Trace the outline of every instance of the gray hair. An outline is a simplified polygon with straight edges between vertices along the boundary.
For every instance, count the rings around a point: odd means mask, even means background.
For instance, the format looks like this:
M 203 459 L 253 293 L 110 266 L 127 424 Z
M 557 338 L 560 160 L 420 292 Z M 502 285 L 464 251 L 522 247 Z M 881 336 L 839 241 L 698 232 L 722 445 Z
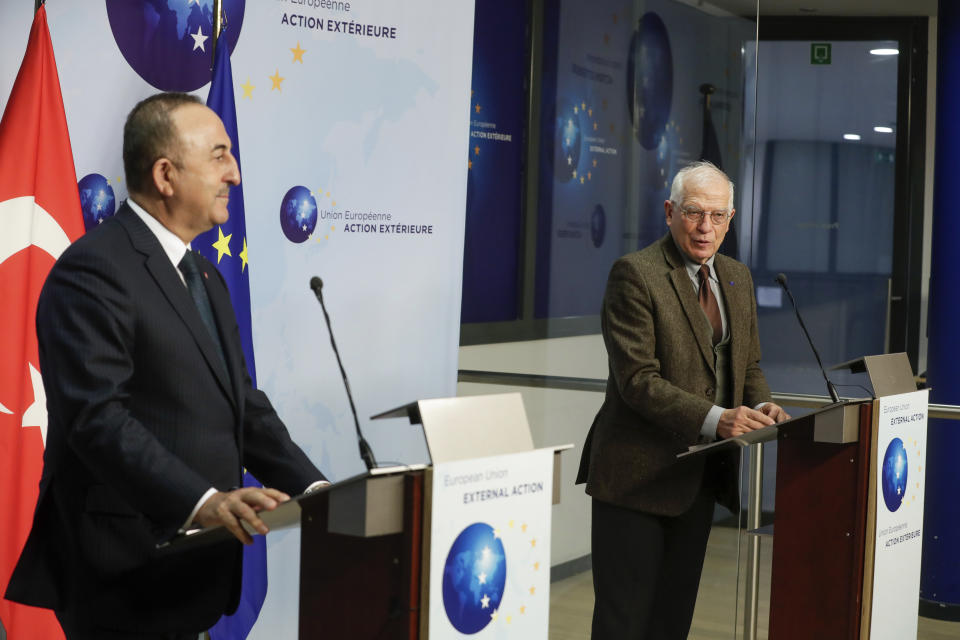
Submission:
M 673 180 L 670 193 L 670 200 L 675 203 L 680 204 L 686 196 L 687 185 L 697 185 L 712 179 L 723 179 L 729 184 L 729 196 L 728 209 L 733 209 L 734 199 L 734 183 L 722 170 L 709 161 L 702 160 L 688 164 L 679 170 Z

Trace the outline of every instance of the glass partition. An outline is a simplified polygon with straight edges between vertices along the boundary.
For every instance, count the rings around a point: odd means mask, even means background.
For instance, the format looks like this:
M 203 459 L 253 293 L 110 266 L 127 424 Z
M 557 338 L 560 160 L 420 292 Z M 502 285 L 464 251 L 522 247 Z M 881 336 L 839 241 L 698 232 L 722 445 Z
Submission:
M 606 354 L 599 332 L 599 311 L 609 269 L 617 257 L 649 245 L 667 232 L 663 208 L 674 173 L 688 162 L 703 158 L 720 165 L 736 182 L 734 231 L 728 234 L 722 251 L 745 261 L 751 256 L 752 200 L 744 195 L 753 167 L 744 136 L 755 129 L 755 93 L 746 89 L 756 58 L 756 6 L 753 2 L 718 4 L 680 0 L 612 1 L 534 0 L 521 12 L 515 2 L 477 0 L 471 129 L 460 369 L 606 380 Z M 484 382 L 460 382 L 459 395 L 521 391 L 537 447 L 572 442 L 576 448 L 564 454 L 560 504 L 553 508 L 552 561 L 555 600 L 551 608 L 551 638 L 587 638 L 592 600 L 590 568 L 590 500 L 574 482 L 585 436 L 604 396 L 598 391 L 524 387 L 492 378 Z M 701 599 L 711 607 L 697 612 L 694 630 L 719 629 L 729 638 L 737 622 L 738 530 L 726 528 L 711 541 Z M 523 108 L 527 117 L 521 122 L 508 116 Z M 518 68 L 526 72 L 527 83 L 517 82 Z
M 625 9 L 618 3 L 547 2 L 544 24 L 543 66 L 540 117 L 540 170 L 536 244 L 535 318 L 597 315 L 610 264 L 620 255 L 647 246 L 665 233 L 664 207 L 673 173 L 691 160 L 708 159 L 726 169 L 737 183 L 740 178 L 744 115 L 744 45 L 755 37 L 755 24 L 751 20 L 681 2 L 649 0 Z M 724 248 L 735 255 L 736 242 Z
M 597 333 L 600 302 L 610 266 L 618 256 L 648 245 L 666 232 L 663 203 L 675 170 L 692 160 L 707 159 L 724 168 L 738 185 L 744 181 L 744 131 L 753 127 L 752 93 L 745 92 L 746 66 L 752 62 L 747 46 L 757 37 L 753 9 L 745 17 L 709 3 L 671 0 L 573 2 L 557 0 L 537 0 L 526 4 L 500 0 L 477 0 L 470 142 L 462 315 L 464 345 Z M 739 234 L 730 233 L 722 251 L 739 256 Z M 749 218 L 737 190 L 735 230 Z
M 825 365 L 887 351 L 891 275 L 893 267 L 898 79 L 897 41 L 762 40 L 760 45 L 759 73 L 747 72 L 747 90 L 756 88 L 756 135 L 749 131 L 745 144 L 757 182 L 747 191 L 748 205 L 756 214 L 752 227 L 740 233 L 755 248 L 747 261 L 757 285 L 764 370 L 773 389 L 802 393 L 826 393 L 821 374 L 796 321 L 792 306 L 773 279 L 784 272 Z M 838 372 L 833 376 L 843 396 L 870 396 L 865 380 Z
M 758 18 L 758 8 L 790 11 L 751 0 L 658 0 L 614 1 L 530 0 L 525 4 L 494 0 L 477 0 L 476 60 L 474 66 L 462 336 L 459 395 L 518 391 L 522 393 L 536 446 L 575 443 L 563 460 L 560 503 L 553 510 L 551 638 L 587 638 L 592 604 L 590 568 L 590 499 L 574 482 L 585 436 L 602 401 L 607 365 L 598 316 L 609 267 L 617 257 L 650 244 L 667 231 L 663 208 L 674 172 L 689 161 L 708 158 L 734 179 L 736 216 L 721 251 L 746 263 L 754 274 L 765 373 L 774 391 L 825 394 L 824 384 L 787 300 L 773 279 L 784 272 L 826 364 L 887 350 L 908 351 L 916 367 L 920 289 L 926 53 L 926 20 Z M 718 508 L 712 533 L 691 637 L 743 637 L 745 552 L 735 525 L 740 519 Z M 761 545 L 757 637 L 765 637 L 771 543 Z M 776 446 L 766 446 L 763 515 L 769 521 L 774 510 Z M 868 395 L 862 376 L 835 375 L 842 396 Z M 533 375 L 535 382 L 500 377 L 502 373 Z

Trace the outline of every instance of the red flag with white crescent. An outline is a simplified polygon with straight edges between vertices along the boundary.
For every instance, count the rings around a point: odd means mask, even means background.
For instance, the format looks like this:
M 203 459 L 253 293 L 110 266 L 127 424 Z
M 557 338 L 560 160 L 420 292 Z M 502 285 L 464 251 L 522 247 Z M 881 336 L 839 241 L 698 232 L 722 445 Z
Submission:
M 56 259 L 66 247 L 83 233 L 83 222 L 71 147 L 45 8 L 41 7 L 36 13 L 24 58 L 0 123 L 0 512 L 4 519 L 0 535 L 0 597 L 4 593 L 31 526 L 41 473 L 47 423 L 45 397 L 39 370 L 35 315 L 40 288 Z M 0 598 L 0 618 L 9 638 L 64 638 L 52 611 L 25 606 Z

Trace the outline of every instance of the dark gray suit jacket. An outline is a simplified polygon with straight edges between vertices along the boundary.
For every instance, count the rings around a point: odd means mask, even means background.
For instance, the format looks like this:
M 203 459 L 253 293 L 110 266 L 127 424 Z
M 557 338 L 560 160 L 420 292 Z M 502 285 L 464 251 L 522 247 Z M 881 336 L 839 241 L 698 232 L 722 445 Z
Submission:
M 577 481 L 587 483 L 586 490 L 593 497 L 612 504 L 658 515 L 678 515 L 689 507 L 697 495 L 704 472 L 704 460 L 678 463 L 675 456 L 701 440 L 700 429 L 715 397 L 716 377 L 710 325 L 700 307 L 680 252 L 669 233 L 649 247 L 617 259 L 610 272 L 602 309 L 602 331 L 609 359 L 609 378 L 604 402 L 587 436 Z M 769 389 L 759 366 L 760 355 L 755 298 L 751 276 L 745 265 L 718 254 L 713 263 L 721 285 L 731 337 L 731 406 L 754 406 L 770 399 Z M 737 509 L 736 461 L 728 458 L 719 462 L 718 497 L 724 505 Z
M 237 325 L 225 284 L 215 266 L 199 258 L 229 370 L 225 371 L 189 293 L 155 236 L 126 204 L 116 215 L 72 244 L 52 268 L 38 302 L 37 331 L 49 422 L 43 472 L 33 526 L 6 593 L 8 599 L 65 612 L 87 623 L 147 631 L 190 631 L 206 629 L 237 605 L 242 545 L 233 541 L 185 552 L 163 554 L 155 546 L 175 534 L 209 486 L 225 491 L 240 485 L 244 466 L 265 484 L 295 495 L 323 476 L 290 437 L 264 394 L 254 389 L 245 367 Z

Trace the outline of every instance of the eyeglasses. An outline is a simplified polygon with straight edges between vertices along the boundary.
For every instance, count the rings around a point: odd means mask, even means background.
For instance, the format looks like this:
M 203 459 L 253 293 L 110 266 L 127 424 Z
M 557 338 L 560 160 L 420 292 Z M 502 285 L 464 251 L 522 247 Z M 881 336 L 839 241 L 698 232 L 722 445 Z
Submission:
M 728 220 L 731 215 L 729 210 L 714 211 L 709 213 L 699 209 L 690 207 L 674 204 L 680 210 L 681 214 L 685 219 L 698 225 L 703 221 L 705 216 L 709 216 L 711 223 L 716 226 L 722 225 Z

